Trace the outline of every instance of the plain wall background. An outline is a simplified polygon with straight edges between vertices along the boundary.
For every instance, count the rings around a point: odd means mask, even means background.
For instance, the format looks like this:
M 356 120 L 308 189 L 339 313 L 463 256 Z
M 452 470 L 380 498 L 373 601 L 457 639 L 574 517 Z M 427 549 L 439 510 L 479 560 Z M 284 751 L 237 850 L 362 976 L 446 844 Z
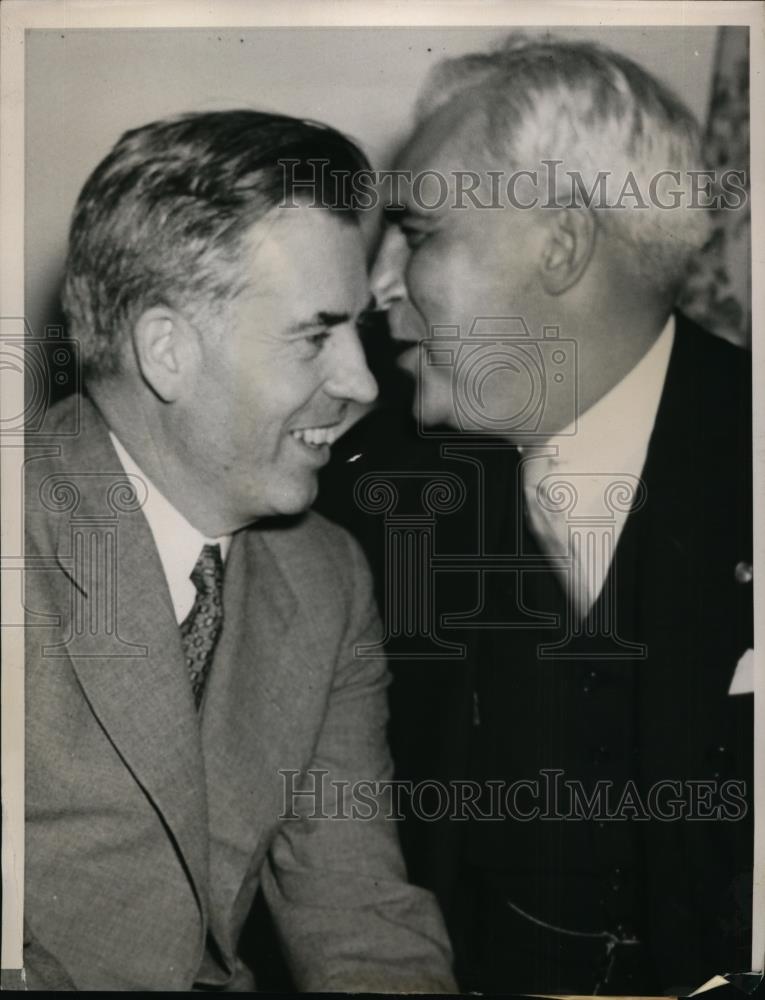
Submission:
M 180 111 L 220 109 L 245 106 L 323 120 L 352 135 L 364 146 L 374 166 L 384 167 L 408 127 L 414 98 L 429 68 L 441 58 L 497 46 L 509 29 L 421 28 L 207 29 L 32 30 L 26 38 L 26 316 L 35 334 L 41 335 L 46 324 L 60 321 L 58 295 L 70 216 L 80 189 L 93 168 L 125 130 Z M 599 28 L 554 28 L 556 36 L 594 38 L 630 56 L 670 85 L 704 123 L 709 99 L 717 29 L 693 27 Z

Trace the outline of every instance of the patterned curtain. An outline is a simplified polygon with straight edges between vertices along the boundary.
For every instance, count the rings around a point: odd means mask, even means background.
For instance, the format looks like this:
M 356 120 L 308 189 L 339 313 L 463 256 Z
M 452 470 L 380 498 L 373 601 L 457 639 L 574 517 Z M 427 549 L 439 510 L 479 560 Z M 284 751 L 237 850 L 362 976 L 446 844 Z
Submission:
M 713 213 L 713 235 L 695 262 L 679 301 L 683 311 L 712 332 L 742 346 L 751 346 L 751 236 L 749 190 L 750 137 L 749 100 L 749 28 L 723 27 L 718 30 L 716 59 L 710 107 L 705 136 L 707 166 L 719 172 L 727 170 L 745 171 L 746 202 L 738 209 L 719 209 Z

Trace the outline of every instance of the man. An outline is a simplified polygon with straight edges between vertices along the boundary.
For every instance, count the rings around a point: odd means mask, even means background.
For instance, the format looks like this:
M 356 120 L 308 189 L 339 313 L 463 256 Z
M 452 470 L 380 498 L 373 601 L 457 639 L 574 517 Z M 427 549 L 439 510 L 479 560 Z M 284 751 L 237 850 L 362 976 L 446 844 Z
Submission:
M 253 977 L 241 957 L 242 929 L 261 886 L 296 987 L 303 990 L 449 990 L 449 953 L 439 915 L 429 894 L 406 884 L 394 826 L 379 809 L 364 823 L 345 818 L 345 782 L 386 780 L 390 772 L 385 736 L 385 663 L 354 653 L 377 635 L 378 625 L 363 558 L 348 535 L 307 511 L 316 496 L 317 478 L 349 403 L 370 403 L 376 393 L 355 329 L 369 295 L 360 232 L 353 214 L 328 195 L 335 210 L 314 208 L 292 190 L 308 159 L 324 159 L 339 170 L 364 165 L 357 148 L 332 129 L 276 115 L 238 111 L 182 115 L 127 132 L 85 183 L 72 222 L 64 295 L 71 335 L 80 344 L 87 395 L 64 400 L 30 439 L 27 454 L 27 650 L 25 967 L 29 989 L 252 989 Z
M 414 804 L 403 834 L 414 880 L 437 890 L 452 934 L 463 989 L 487 991 L 649 993 L 693 989 L 716 973 L 749 969 L 752 860 L 752 627 L 749 366 L 746 354 L 704 332 L 672 309 L 689 260 L 707 236 L 707 220 L 697 188 L 699 132 L 688 110 L 634 62 L 593 44 L 514 40 L 503 51 L 451 60 L 436 69 L 420 101 L 416 129 L 395 163 L 404 177 L 373 275 L 373 289 L 402 351 L 398 362 L 416 378 L 419 437 L 406 449 L 389 428 L 354 428 L 344 449 L 361 460 L 338 470 L 361 503 L 375 475 L 390 484 L 390 538 L 403 514 L 425 542 L 409 541 L 406 552 L 433 556 L 401 571 L 401 580 L 424 580 L 410 601 L 407 635 L 391 607 L 401 560 L 392 542 L 377 559 L 394 668 L 392 739 L 400 777 L 451 788 L 451 812 Z M 409 495 L 431 475 L 457 498 L 448 509 Z M 380 517 L 369 504 L 349 521 L 363 535 Z M 466 809 L 453 808 L 459 783 L 481 789 Z M 430 438 L 440 425 L 445 443 L 438 453 Z

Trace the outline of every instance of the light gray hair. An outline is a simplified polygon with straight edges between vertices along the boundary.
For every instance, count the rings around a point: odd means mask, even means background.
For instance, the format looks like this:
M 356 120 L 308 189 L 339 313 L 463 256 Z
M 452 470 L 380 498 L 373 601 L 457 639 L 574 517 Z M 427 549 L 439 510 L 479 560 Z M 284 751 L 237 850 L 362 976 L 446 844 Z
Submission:
M 508 170 L 538 170 L 543 161 L 560 161 L 560 173 L 577 172 L 590 192 L 602 171 L 608 176 L 609 199 L 607 207 L 592 206 L 609 237 L 620 240 L 634 258 L 634 266 L 645 279 L 662 291 L 674 291 L 681 283 L 692 255 L 703 246 L 710 234 L 709 212 L 703 207 L 691 207 L 691 171 L 702 169 L 700 128 L 695 118 L 671 90 L 627 57 L 593 42 L 563 41 L 551 37 L 535 38 L 514 32 L 498 50 L 443 61 L 432 69 L 415 109 L 419 123 L 453 100 L 461 99 L 476 112 L 486 158 Z M 666 205 L 668 190 L 682 192 L 676 208 L 661 208 L 647 196 L 651 182 L 662 170 L 680 173 L 680 184 L 666 174 L 655 190 Z M 630 173 L 648 206 L 640 209 L 628 194 L 620 209 L 612 206 Z

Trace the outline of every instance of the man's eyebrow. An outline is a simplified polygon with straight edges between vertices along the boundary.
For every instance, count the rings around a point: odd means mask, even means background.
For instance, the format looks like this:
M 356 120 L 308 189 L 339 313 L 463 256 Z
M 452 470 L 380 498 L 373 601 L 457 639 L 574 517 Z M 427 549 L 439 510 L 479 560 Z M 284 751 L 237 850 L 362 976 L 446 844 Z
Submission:
M 290 328 L 291 332 L 297 333 L 319 327 L 332 327 L 350 322 L 351 317 L 350 313 L 344 312 L 319 311 L 314 316 L 307 320 L 295 324 Z
M 383 215 L 385 222 L 389 225 L 402 226 L 413 221 L 419 222 L 428 220 L 429 216 L 408 205 L 389 205 L 383 211 Z
M 401 225 L 404 220 L 413 214 L 410 208 L 405 205 L 387 205 L 383 211 L 383 216 L 387 224 L 394 225 Z

